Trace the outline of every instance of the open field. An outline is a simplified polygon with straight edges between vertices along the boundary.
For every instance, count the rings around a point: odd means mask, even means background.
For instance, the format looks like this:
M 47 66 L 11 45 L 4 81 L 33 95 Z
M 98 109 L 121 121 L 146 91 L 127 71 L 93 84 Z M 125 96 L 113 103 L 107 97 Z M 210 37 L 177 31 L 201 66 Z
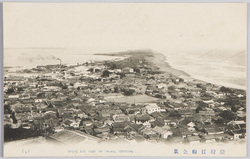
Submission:
M 141 95 L 129 96 L 124 96 L 120 94 L 116 94 L 115 96 L 115 94 L 111 96 L 106 96 L 105 99 L 112 102 L 118 102 L 122 103 L 125 102 L 130 104 L 137 103 L 146 103 L 153 102 L 159 99 L 145 95 Z

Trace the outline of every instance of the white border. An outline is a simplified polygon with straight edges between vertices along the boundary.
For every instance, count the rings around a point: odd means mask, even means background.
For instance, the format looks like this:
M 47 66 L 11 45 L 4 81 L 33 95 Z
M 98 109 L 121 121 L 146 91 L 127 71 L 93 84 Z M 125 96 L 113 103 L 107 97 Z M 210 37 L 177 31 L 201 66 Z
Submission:
M 247 21 L 248 19 L 247 25 L 247 29 L 250 27 L 250 0 L 0 0 L 0 86 L 0 114 L 0 126 L 1 124 L 0 133 L 1 137 L 0 138 L 0 159 L 3 158 L 3 133 L 4 135 L 3 128 L 3 96 L 2 91 L 3 93 L 3 6 L 2 2 L 35 2 L 40 2 L 61 3 L 114 3 L 243 3 L 241 2 L 247 3 Z M 249 124 L 250 120 L 249 119 L 250 114 L 249 109 L 249 104 L 250 96 L 248 92 L 250 90 L 250 86 L 248 84 L 247 86 L 247 136 L 250 131 Z M 174 158 L 184 158 L 188 159 L 197 158 L 207 159 L 220 158 L 218 157 L 142 157 L 145 158 L 151 159 Z M 247 79 L 249 79 L 250 75 L 250 66 L 249 68 L 250 57 L 248 53 L 247 60 Z M 103 158 L 107 158 L 114 159 L 118 157 L 83 157 L 86 158 L 96 159 Z M 248 51 L 250 47 L 249 36 L 249 32 L 247 31 L 247 49 Z M 250 150 L 250 148 L 249 143 L 250 137 L 247 137 L 247 150 Z M 138 158 L 143 158 L 141 157 L 121 157 L 125 159 Z M 242 157 L 245 158 L 250 158 L 250 152 L 247 151 L 247 157 Z M 45 157 L 31 157 L 34 158 L 41 159 Z M 69 158 L 67 157 L 59 157 L 62 158 Z M 232 157 L 228 157 L 228 158 L 233 159 Z M 26 159 L 24 158 L 20 157 L 22 159 Z M 59 158 L 57 157 L 52 157 L 55 158 Z M 73 157 L 76 158 L 80 158 L 78 157 Z

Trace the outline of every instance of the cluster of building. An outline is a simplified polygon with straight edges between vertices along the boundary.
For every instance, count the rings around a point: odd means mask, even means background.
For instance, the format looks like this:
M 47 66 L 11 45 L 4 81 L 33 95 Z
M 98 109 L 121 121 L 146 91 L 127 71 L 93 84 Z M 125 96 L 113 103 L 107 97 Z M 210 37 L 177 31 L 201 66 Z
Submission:
M 158 72 L 152 64 L 140 60 L 137 65 L 132 67 L 128 66 L 121 68 L 117 67 L 113 68 L 105 64 L 109 61 L 87 63 L 69 66 L 61 65 L 54 65 L 40 66 L 14 74 L 6 73 L 4 78 L 4 126 L 13 129 L 23 129 L 40 133 L 47 136 L 55 135 L 61 131 L 65 130 L 77 131 L 105 142 L 124 141 L 137 141 L 192 143 L 199 142 L 216 142 L 245 141 L 246 133 L 246 92 L 242 90 L 231 89 L 196 80 L 190 77 L 184 76 L 176 76 L 169 73 Z M 134 101 L 129 100 L 121 102 L 116 100 L 116 96 L 118 98 L 134 97 Z M 137 100 L 138 96 L 146 98 L 144 100 Z

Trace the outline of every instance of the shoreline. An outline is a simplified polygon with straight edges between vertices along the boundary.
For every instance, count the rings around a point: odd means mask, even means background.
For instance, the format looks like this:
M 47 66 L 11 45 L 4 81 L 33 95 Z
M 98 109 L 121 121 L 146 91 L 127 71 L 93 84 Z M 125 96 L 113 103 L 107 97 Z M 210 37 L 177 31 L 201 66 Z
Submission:
M 153 56 L 152 58 L 150 57 L 148 57 L 149 61 L 153 61 L 152 62 L 155 66 L 159 68 L 160 71 L 172 74 L 176 76 L 182 76 L 180 75 L 184 76 L 191 77 L 189 74 L 184 71 L 173 68 L 167 61 L 166 63 L 166 56 L 164 54 L 160 53 L 152 52 Z
M 239 90 L 246 91 L 247 87 L 247 86 L 243 88 L 243 85 L 242 87 L 232 83 L 226 82 L 225 82 L 222 84 L 211 79 L 205 79 L 198 75 L 195 75 L 195 76 L 182 70 L 177 69 L 171 66 L 169 62 L 166 60 L 168 60 L 166 56 L 162 53 L 157 52 L 150 50 L 141 50 L 141 52 L 146 52 L 154 56 L 146 56 L 145 58 L 149 61 L 151 61 L 153 65 L 157 67 L 161 72 L 169 73 L 176 76 L 184 76 L 192 78 L 197 81 L 205 82 L 206 83 L 210 83 L 217 86 L 223 86 L 228 88 L 233 89 Z M 101 53 L 97 53 L 93 55 L 111 56 L 119 56 L 120 52 L 116 53 L 105 53 L 107 54 Z M 135 50 L 134 53 L 137 54 L 139 50 Z M 123 56 L 125 54 L 126 56 L 126 52 L 122 52 Z M 127 55 L 131 54 L 131 52 L 130 50 Z M 140 53 L 140 50 L 139 51 Z
M 185 76 L 190 77 L 198 81 L 200 81 L 213 84 L 219 86 L 223 86 L 232 89 L 234 89 L 246 91 L 246 89 L 247 87 L 244 88 L 236 85 L 237 84 L 229 83 L 221 84 L 213 80 L 205 79 L 198 75 L 194 76 L 182 70 L 177 70 L 179 69 L 174 68 L 167 62 L 167 58 L 164 54 L 155 52 L 153 52 L 154 57 L 150 59 L 160 70 L 161 71 L 165 72 L 170 73 L 176 76 Z
M 62 65 L 52 65 L 52 66 L 33 70 L 31 74 L 42 71 L 48 71 L 52 73 L 43 78 L 30 77 L 24 80 L 30 82 L 19 84 L 26 87 L 32 86 L 29 89 L 35 92 L 44 94 L 40 101 L 36 102 L 32 93 L 26 94 L 31 96 L 27 102 L 25 96 L 19 96 L 24 92 L 21 89 L 14 97 L 5 95 L 6 104 L 10 104 L 10 108 L 6 107 L 8 116 L 6 116 L 7 120 L 6 124 L 14 124 L 11 118 L 16 119 L 22 115 L 28 116 L 28 119 L 38 122 L 28 123 L 33 132 L 35 130 L 40 133 L 49 132 L 45 134 L 51 135 L 55 132 L 57 127 L 62 127 L 66 129 L 80 130 L 88 133 L 86 126 L 80 124 L 83 118 L 89 117 L 93 123 L 98 122 L 105 124 L 103 121 L 108 117 L 112 120 L 110 127 L 114 123 L 122 121 L 127 124 L 131 124 L 142 125 L 131 117 L 137 117 L 138 113 L 143 115 L 146 114 L 153 117 L 147 119 L 152 129 L 157 126 L 154 122 L 158 116 L 153 115 L 150 107 L 154 106 L 153 111 L 162 112 L 162 119 L 166 119 L 174 117 L 174 121 L 187 118 L 189 121 L 189 116 L 195 115 L 195 120 L 208 111 L 210 117 L 215 117 L 220 116 L 225 119 L 224 125 L 210 121 L 210 123 L 221 127 L 219 131 L 220 133 L 230 121 L 237 118 L 235 117 L 228 119 L 219 113 L 227 109 L 231 111 L 230 105 L 226 105 L 225 108 L 217 109 L 217 106 L 224 105 L 216 102 L 222 97 L 219 93 L 224 92 L 228 94 L 222 94 L 227 100 L 235 97 L 239 104 L 233 111 L 241 110 L 239 114 L 243 121 L 246 106 L 242 97 L 246 96 L 244 91 L 239 92 L 235 89 L 230 90 L 225 88 L 221 89 L 213 84 L 207 89 L 207 82 L 196 79 L 185 72 L 171 67 L 166 61 L 166 56 L 160 53 L 156 53 L 150 50 L 141 51 L 120 52 L 123 57 L 129 56 L 129 58 L 120 61 L 110 60 L 104 61 L 104 60 L 88 63 L 88 62 L 70 67 L 62 67 Z M 23 103 L 38 103 L 33 105 L 38 111 L 39 115 L 33 116 L 31 108 L 27 109 L 22 109 L 22 114 L 11 116 L 14 112 L 19 113 L 21 109 L 9 109 L 14 105 L 14 108 L 24 107 L 21 105 L 13 104 L 17 101 Z M 209 98 L 209 103 L 216 104 L 213 108 L 206 109 L 210 105 L 206 105 L 201 109 L 203 113 L 197 112 L 197 100 L 206 103 Z M 152 137 L 142 136 L 143 140 L 152 139 L 156 142 L 161 142 L 166 140 L 154 136 Z M 176 131 L 175 126 L 187 125 L 181 122 L 177 123 L 169 128 L 173 135 Z M 51 126 L 48 132 L 46 127 L 41 127 L 40 123 L 49 120 Z M 172 137 L 181 137 L 181 142 L 186 143 L 189 139 L 182 134 L 177 134 Z M 105 94 L 112 97 L 114 93 L 121 94 L 122 98 L 113 97 L 109 100 L 105 98 Z M 24 116 L 18 126 L 25 129 L 26 120 Z M 6 85 L 5 89 L 7 94 L 13 94 L 13 88 Z M 206 134 L 202 131 L 197 140 L 202 143 Z M 108 126 L 104 131 L 113 135 L 118 135 Z M 95 132 L 92 136 L 99 137 L 100 130 L 91 128 Z M 124 135 L 118 137 L 125 137 L 129 140 L 138 140 L 138 138 Z M 51 97 L 53 92 L 61 92 L 59 97 Z M 124 120 L 116 120 L 117 115 L 123 114 Z M 68 120 L 79 125 L 75 126 L 64 122 Z M 70 111 L 70 117 L 59 112 Z M 136 106 L 134 112 L 130 113 L 130 107 Z M 225 137 L 231 136 L 227 131 L 223 131 Z M 242 137 L 245 138 L 245 131 L 243 126 L 242 131 Z M 11 79 L 6 78 L 7 81 L 17 81 L 15 78 Z M 163 121 L 160 125 L 166 125 L 168 121 Z M 100 124 L 97 128 L 102 129 L 104 125 Z M 185 76 L 193 80 L 184 80 L 187 78 L 179 76 Z M 15 85 L 17 82 L 12 82 L 10 86 Z M 36 79 L 43 82 L 35 83 Z M 48 117 L 47 113 L 55 114 Z M 50 110 L 51 104 L 55 109 Z M 85 70 L 90 72 L 85 75 Z M 72 115 L 78 116 L 72 119 Z M 17 133 L 9 133 L 14 136 Z M 19 136 L 24 138 L 26 134 Z M 83 115 L 78 117 L 79 112 Z M 112 136 L 107 139 L 113 140 Z M 220 139 L 214 136 L 213 139 Z M 192 96 L 187 96 L 188 92 Z M 119 56 L 119 53 L 114 54 L 115 55 Z M 206 92 L 207 96 L 203 96 Z M 113 72 L 111 77 L 110 72 Z M 217 88 L 213 89 L 214 85 Z M 41 105 L 41 102 L 46 102 Z M 171 138 L 166 141 L 171 141 Z M 70 98 L 74 100 L 67 100 Z M 115 113 L 115 117 L 112 113 Z
M 145 56 L 146 59 L 152 64 L 160 70 L 158 71 L 169 73 L 178 77 L 180 76 L 184 76 L 192 78 L 198 81 L 200 81 L 213 84 L 219 86 L 223 86 L 234 89 L 242 90 L 246 91 L 247 85 L 246 87 L 237 85 L 237 84 L 232 83 L 228 82 L 219 82 L 212 79 L 207 78 L 197 75 L 193 75 L 183 70 L 178 69 L 173 67 L 169 62 L 168 60 L 169 60 L 165 54 L 150 50 L 136 50 L 132 51 L 117 52 L 103 53 L 97 53 L 89 54 L 87 55 L 100 56 L 109 56 L 113 58 L 115 57 L 115 59 L 108 59 L 108 61 L 111 60 L 122 60 L 132 55 L 131 54 L 147 53 L 149 55 L 153 55 L 151 56 Z M 9 73 L 19 73 L 15 71 L 25 69 L 25 66 L 4 66 L 5 71 L 7 70 L 11 70 L 13 69 L 14 71 L 9 71 Z M 69 65 L 74 65 L 72 64 L 66 64 Z M 102 60 L 100 61 L 104 61 L 106 60 Z

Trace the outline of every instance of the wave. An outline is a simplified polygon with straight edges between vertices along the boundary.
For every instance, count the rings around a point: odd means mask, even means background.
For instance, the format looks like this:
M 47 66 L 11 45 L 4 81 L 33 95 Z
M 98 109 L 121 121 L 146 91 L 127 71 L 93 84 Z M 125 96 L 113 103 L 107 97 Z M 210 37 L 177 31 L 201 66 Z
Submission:
M 229 51 L 215 50 L 211 50 L 209 51 L 200 51 L 200 53 L 197 51 L 168 51 L 163 54 L 166 56 L 166 61 L 174 68 L 184 71 L 193 77 L 204 81 L 233 88 L 244 89 L 246 90 L 247 82 L 247 72 L 246 51 L 238 50 Z

